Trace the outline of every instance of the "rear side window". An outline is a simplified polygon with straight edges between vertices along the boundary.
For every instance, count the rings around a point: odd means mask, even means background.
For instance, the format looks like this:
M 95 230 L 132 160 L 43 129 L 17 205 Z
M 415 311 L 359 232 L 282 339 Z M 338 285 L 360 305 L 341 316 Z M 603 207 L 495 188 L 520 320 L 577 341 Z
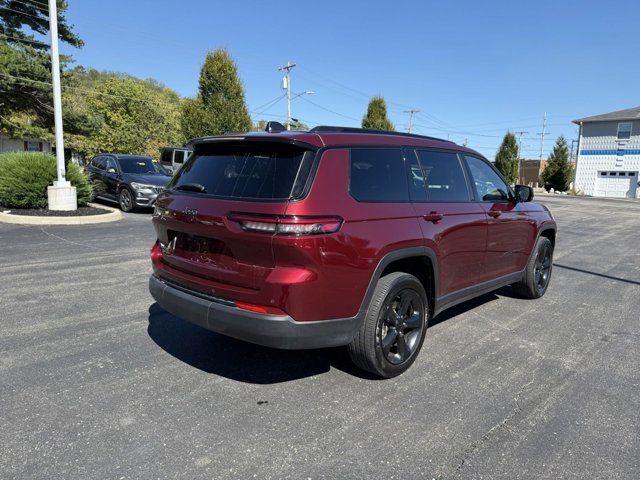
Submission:
M 298 192 L 296 185 L 306 183 L 306 178 L 301 178 L 300 172 L 309 173 L 310 168 L 304 168 L 306 164 L 313 161 L 314 153 L 292 145 L 263 142 L 265 143 L 220 145 L 203 145 L 199 147 L 175 176 L 168 188 L 193 192 L 198 191 L 203 194 L 232 199 L 283 200 L 292 198 L 294 190 Z
M 408 188 L 401 149 L 391 148 L 359 148 L 351 150 L 350 159 L 350 193 L 356 200 L 366 202 L 403 202 L 408 201 Z
M 180 150 L 176 150 L 174 154 L 174 163 L 183 164 L 186 157 L 186 151 Z
M 466 202 L 470 201 L 469 191 L 461 163 L 457 154 L 448 152 L 421 150 L 416 151 L 424 177 L 425 186 L 427 191 L 427 201 L 434 202 Z

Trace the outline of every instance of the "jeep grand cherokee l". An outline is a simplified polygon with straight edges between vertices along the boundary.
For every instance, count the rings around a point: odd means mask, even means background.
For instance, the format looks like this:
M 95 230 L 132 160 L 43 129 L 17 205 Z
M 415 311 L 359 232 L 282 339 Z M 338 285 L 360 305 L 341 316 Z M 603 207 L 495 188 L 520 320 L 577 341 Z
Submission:
M 408 134 L 336 127 L 317 127 L 307 132 L 252 133 L 203 138 L 191 141 L 192 156 L 157 199 L 153 220 L 158 239 L 151 251 L 153 270 L 149 289 L 159 305 L 172 314 L 219 333 L 258 344 L 285 349 L 303 349 L 346 345 L 356 365 L 383 378 L 403 373 L 414 361 L 424 341 L 428 321 L 448 307 L 507 285 L 526 298 L 541 298 L 549 285 L 557 225 L 546 207 L 531 201 L 534 192 L 528 186 L 509 187 L 495 167 L 475 151 L 444 140 Z

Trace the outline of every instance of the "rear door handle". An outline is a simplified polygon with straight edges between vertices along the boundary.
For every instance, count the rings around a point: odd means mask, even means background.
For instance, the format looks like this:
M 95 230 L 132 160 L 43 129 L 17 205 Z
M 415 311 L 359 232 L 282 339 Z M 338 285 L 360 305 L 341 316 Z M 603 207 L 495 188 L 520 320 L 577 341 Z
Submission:
M 442 220 L 443 216 L 444 215 L 436 212 L 430 212 L 430 213 L 423 215 L 423 217 L 426 221 L 430 221 L 434 223 L 438 222 L 438 221 Z
M 494 218 L 496 218 L 500 216 L 501 215 L 501 211 L 494 210 L 490 210 L 486 213 L 490 216 Z

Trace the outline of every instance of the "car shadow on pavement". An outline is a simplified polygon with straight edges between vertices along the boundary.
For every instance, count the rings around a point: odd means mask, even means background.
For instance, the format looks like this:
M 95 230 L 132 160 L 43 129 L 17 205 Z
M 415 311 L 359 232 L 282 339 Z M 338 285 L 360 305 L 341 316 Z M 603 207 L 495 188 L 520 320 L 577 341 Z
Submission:
M 248 343 L 218 334 L 173 316 L 155 303 L 149 307 L 149 317 L 148 334 L 157 345 L 177 359 L 197 369 L 241 382 L 259 384 L 271 384 L 285 382 L 321 374 L 328 372 L 332 367 L 363 379 L 375 379 L 351 364 L 345 348 L 339 348 L 308 350 L 280 350 Z
M 346 348 L 334 348 L 310 350 L 282 350 L 265 347 L 234 339 L 208 330 L 173 316 L 155 303 L 149 307 L 148 333 L 152 340 L 162 349 L 177 359 L 197 369 L 241 382 L 257 384 L 271 384 L 285 382 L 327 373 L 332 367 L 359 378 L 370 380 L 380 379 L 359 369 L 350 361 Z M 434 326 L 501 297 L 515 297 L 510 287 L 504 287 L 494 292 L 477 297 L 448 309 L 430 321 L 429 328 Z

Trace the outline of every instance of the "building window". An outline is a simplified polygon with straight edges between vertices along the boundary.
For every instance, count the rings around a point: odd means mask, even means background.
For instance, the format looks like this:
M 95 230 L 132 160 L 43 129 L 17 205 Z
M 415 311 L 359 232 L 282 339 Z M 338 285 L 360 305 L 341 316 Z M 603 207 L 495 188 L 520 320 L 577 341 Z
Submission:
M 24 150 L 27 151 L 31 151 L 42 152 L 43 150 L 43 144 L 42 142 L 32 141 L 24 141 Z
M 624 140 L 630 139 L 631 135 L 632 127 L 632 123 L 630 122 L 626 122 L 622 123 L 618 123 L 617 138 L 617 139 Z

